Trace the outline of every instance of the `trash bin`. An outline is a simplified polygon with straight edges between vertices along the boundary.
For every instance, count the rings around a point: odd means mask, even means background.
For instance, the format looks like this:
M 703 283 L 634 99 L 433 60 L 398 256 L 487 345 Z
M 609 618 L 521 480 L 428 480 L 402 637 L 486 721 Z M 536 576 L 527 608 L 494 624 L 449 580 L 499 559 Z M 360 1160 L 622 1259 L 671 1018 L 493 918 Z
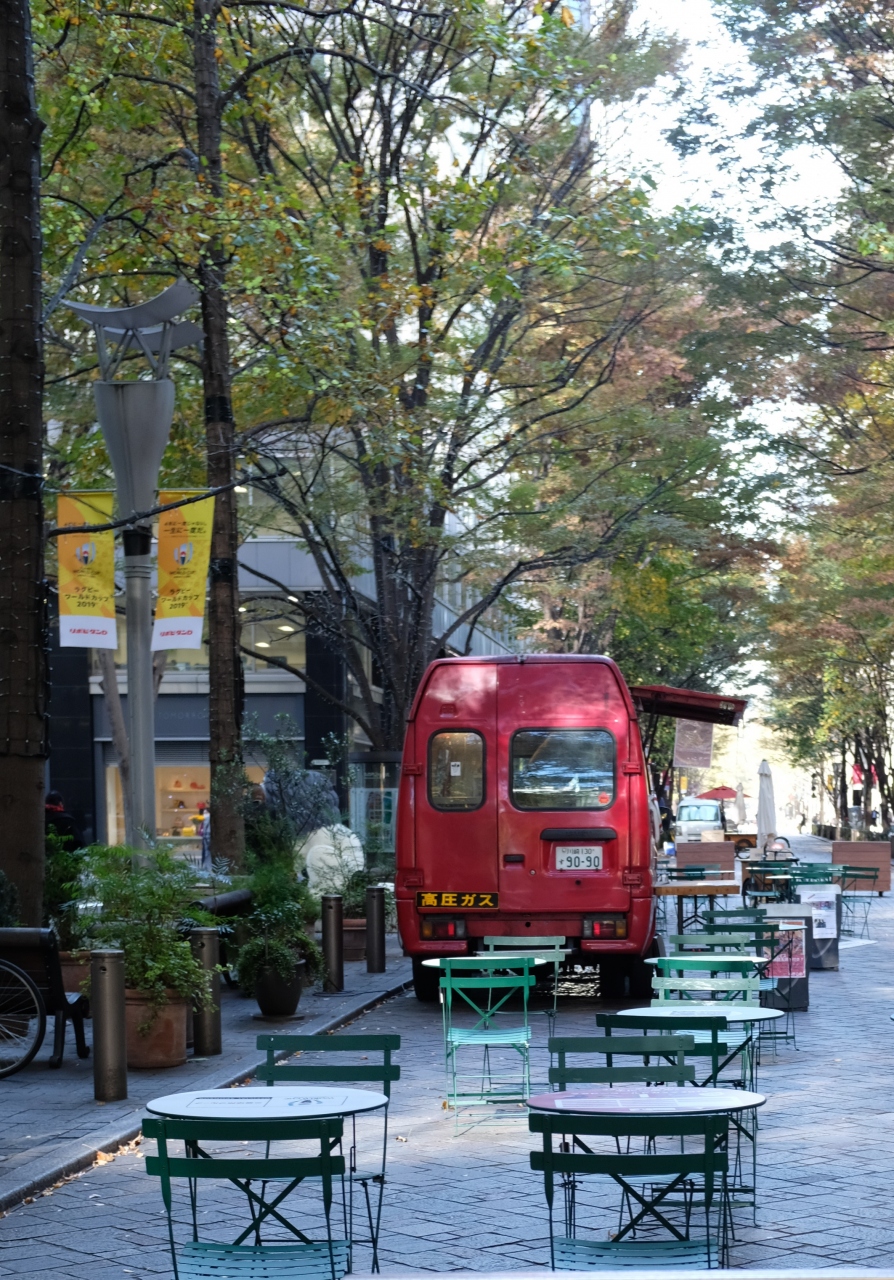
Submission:
M 812 907 L 808 905 L 772 903 L 766 907 L 766 919 L 777 921 L 791 920 L 794 925 L 801 926 L 792 930 L 787 939 L 783 924 L 779 942 L 789 941 L 791 945 L 769 966 L 764 970 L 765 975 L 777 978 L 777 986 L 775 990 L 763 993 L 762 1003 L 769 1007 L 797 1011 L 806 1011 L 809 1006 L 809 972 L 807 959 L 812 949 Z
M 839 970 L 839 943 L 842 919 L 841 885 L 829 883 L 820 885 L 803 885 L 798 890 L 798 900 L 812 908 L 812 940 L 808 955 L 810 970 Z

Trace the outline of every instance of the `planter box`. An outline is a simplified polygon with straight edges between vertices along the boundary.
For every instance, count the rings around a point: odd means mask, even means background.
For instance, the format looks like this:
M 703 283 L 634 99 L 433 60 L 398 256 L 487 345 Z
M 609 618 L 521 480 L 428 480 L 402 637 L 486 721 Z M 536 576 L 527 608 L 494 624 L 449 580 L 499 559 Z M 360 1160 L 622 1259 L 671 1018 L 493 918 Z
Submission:
M 366 918 L 345 918 L 343 922 L 343 957 L 345 962 L 365 961 L 366 957 Z
M 150 1019 L 152 1010 L 147 995 L 139 990 L 125 989 L 125 1020 L 128 1069 L 156 1069 L 183 1065 L 186 1061 L 187 1013 L 189 1002 L 173 992 L 168 992 L 168 1002 L 159 1008 L 157 1015 L 144 1033 L 139 1028 Z

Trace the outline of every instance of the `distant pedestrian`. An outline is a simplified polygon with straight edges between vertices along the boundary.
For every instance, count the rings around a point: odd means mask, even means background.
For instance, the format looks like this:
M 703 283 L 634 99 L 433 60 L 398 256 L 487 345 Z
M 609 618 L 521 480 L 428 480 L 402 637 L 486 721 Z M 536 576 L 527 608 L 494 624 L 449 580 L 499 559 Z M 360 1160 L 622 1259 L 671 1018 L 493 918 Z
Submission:
M 798 827 L 798 834 L 802 835 L 807 822 L 806 815 L 802 812 L 799 816 L 797 827 Z
M 212 870 L 211 841 L 211 821 L 210 808 L 201 802 L 198 807 L 199 811 L 202 815 L 201 828 L 201 845 L 202 849 L 201 868 L 208 871 Z
M 80 848 L 83 844 L 83 833 L 74 818 L 66 812 L 62 795 L 54 790 L 47 793 L 45 799 L 45 828 L 47 832 L 53 831 L 56 835 L 66 841 L 66 847 L 70 849 Z

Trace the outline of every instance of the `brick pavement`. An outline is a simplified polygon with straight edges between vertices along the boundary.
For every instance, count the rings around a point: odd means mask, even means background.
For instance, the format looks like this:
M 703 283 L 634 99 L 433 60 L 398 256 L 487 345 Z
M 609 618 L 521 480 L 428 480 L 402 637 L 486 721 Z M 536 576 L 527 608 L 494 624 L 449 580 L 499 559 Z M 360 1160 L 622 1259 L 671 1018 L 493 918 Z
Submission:
M 799 1051 L 787 1048 L 763 1057 L 757 1087 L 769 1097 L 762 1114 L 759 1151 L 760 1225 L 752 1226 L 740 1211 L 731 1261 L 733 1268 L 791 1268 L 894 1267 L 894 1215 L 890 1210 L 894 1168 L 894 1108 L 889 1081 L 894 1037 L 894 898 L 876 899 L 871 918 L 873 944 L 844 948 L 841 971 L 811 974 L 811 1009 L 798 1020 Z M 408 995 L 397 997 L 357 1020 L 352 1030 L 396 1030 L 403 1036 L 402 1079 L 394 1090 L 388 1147 L 389 1169 L 381 1248 L 384 1273 L 460 1270 L 522 1270 L 547 1265 L 546 1216 L 541 1180 L 528 1169 L 529 1137 L 521 1110 L 516 1120 L 480 1125 L 455 1137 L 453 1119 L 442 1107 L 445 1096 L 439 1013 Z M 139 1150 L 92 1169 L 0 1220 L 0 1274 L 59 1280 L 171 1275 L 158 1184 L 145 1176 Z M 557 1028 L 563 1033 L 592 1031 L 595 1000 L 564 1000 Z M 208 1225 L 225 1223 L 234 1202 L 223 1191 L 205 1201 Z M 546 1020 L 537 1017 L 533 1077 L 544 1080 Z M 366 1120 L 360 1131 L 361 1146 L 375 1141 L 375 1120 Z M 364 1273 L 369 1267 L 369 1250 L 359 1246 L 354 1269 Z

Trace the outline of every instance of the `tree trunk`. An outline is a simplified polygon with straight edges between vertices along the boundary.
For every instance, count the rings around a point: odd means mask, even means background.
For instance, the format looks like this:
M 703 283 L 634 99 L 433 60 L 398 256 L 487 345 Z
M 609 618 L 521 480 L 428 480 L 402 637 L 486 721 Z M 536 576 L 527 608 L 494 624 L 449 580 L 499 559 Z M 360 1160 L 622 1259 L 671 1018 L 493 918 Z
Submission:
M 238 526 L 235 494 L 230 490 L 216 497 L 211 546 L 209 616 L 209 748 L 211 771 L 211 854 L 239 867 L 244 853 L 244 830 L 239 803 L 242 764 L 241 727 L 243 697 L 237 568 Z M 234 474 L 235 432 L 231 402 L 231 381 L 227 330 L 228 308 L 225 286 L 225 257 L 218 240 L 211 239 L 199 268 L 204 336 L 203 370 L 208 484 L 213 487 L 231 483 Z M 219 0 L 196 0 L 194 11 L 194 61 L 200 178 L 216 200 L 221 194 L 221 107 L 216 49 L 216 21 L 220 8 Z
M 27 0 L 9 0 L 0 7 L 0 320 L 0 818 L 3 826 L 0 867 L 17 887 L 22 924 L 34 926 L 42 923 L 45 813 L 43 799 L 47 736 L 46 596 L 43 572 L 41 262 L 39 191 L 41 126 L 35 104 L 29 6 Z

